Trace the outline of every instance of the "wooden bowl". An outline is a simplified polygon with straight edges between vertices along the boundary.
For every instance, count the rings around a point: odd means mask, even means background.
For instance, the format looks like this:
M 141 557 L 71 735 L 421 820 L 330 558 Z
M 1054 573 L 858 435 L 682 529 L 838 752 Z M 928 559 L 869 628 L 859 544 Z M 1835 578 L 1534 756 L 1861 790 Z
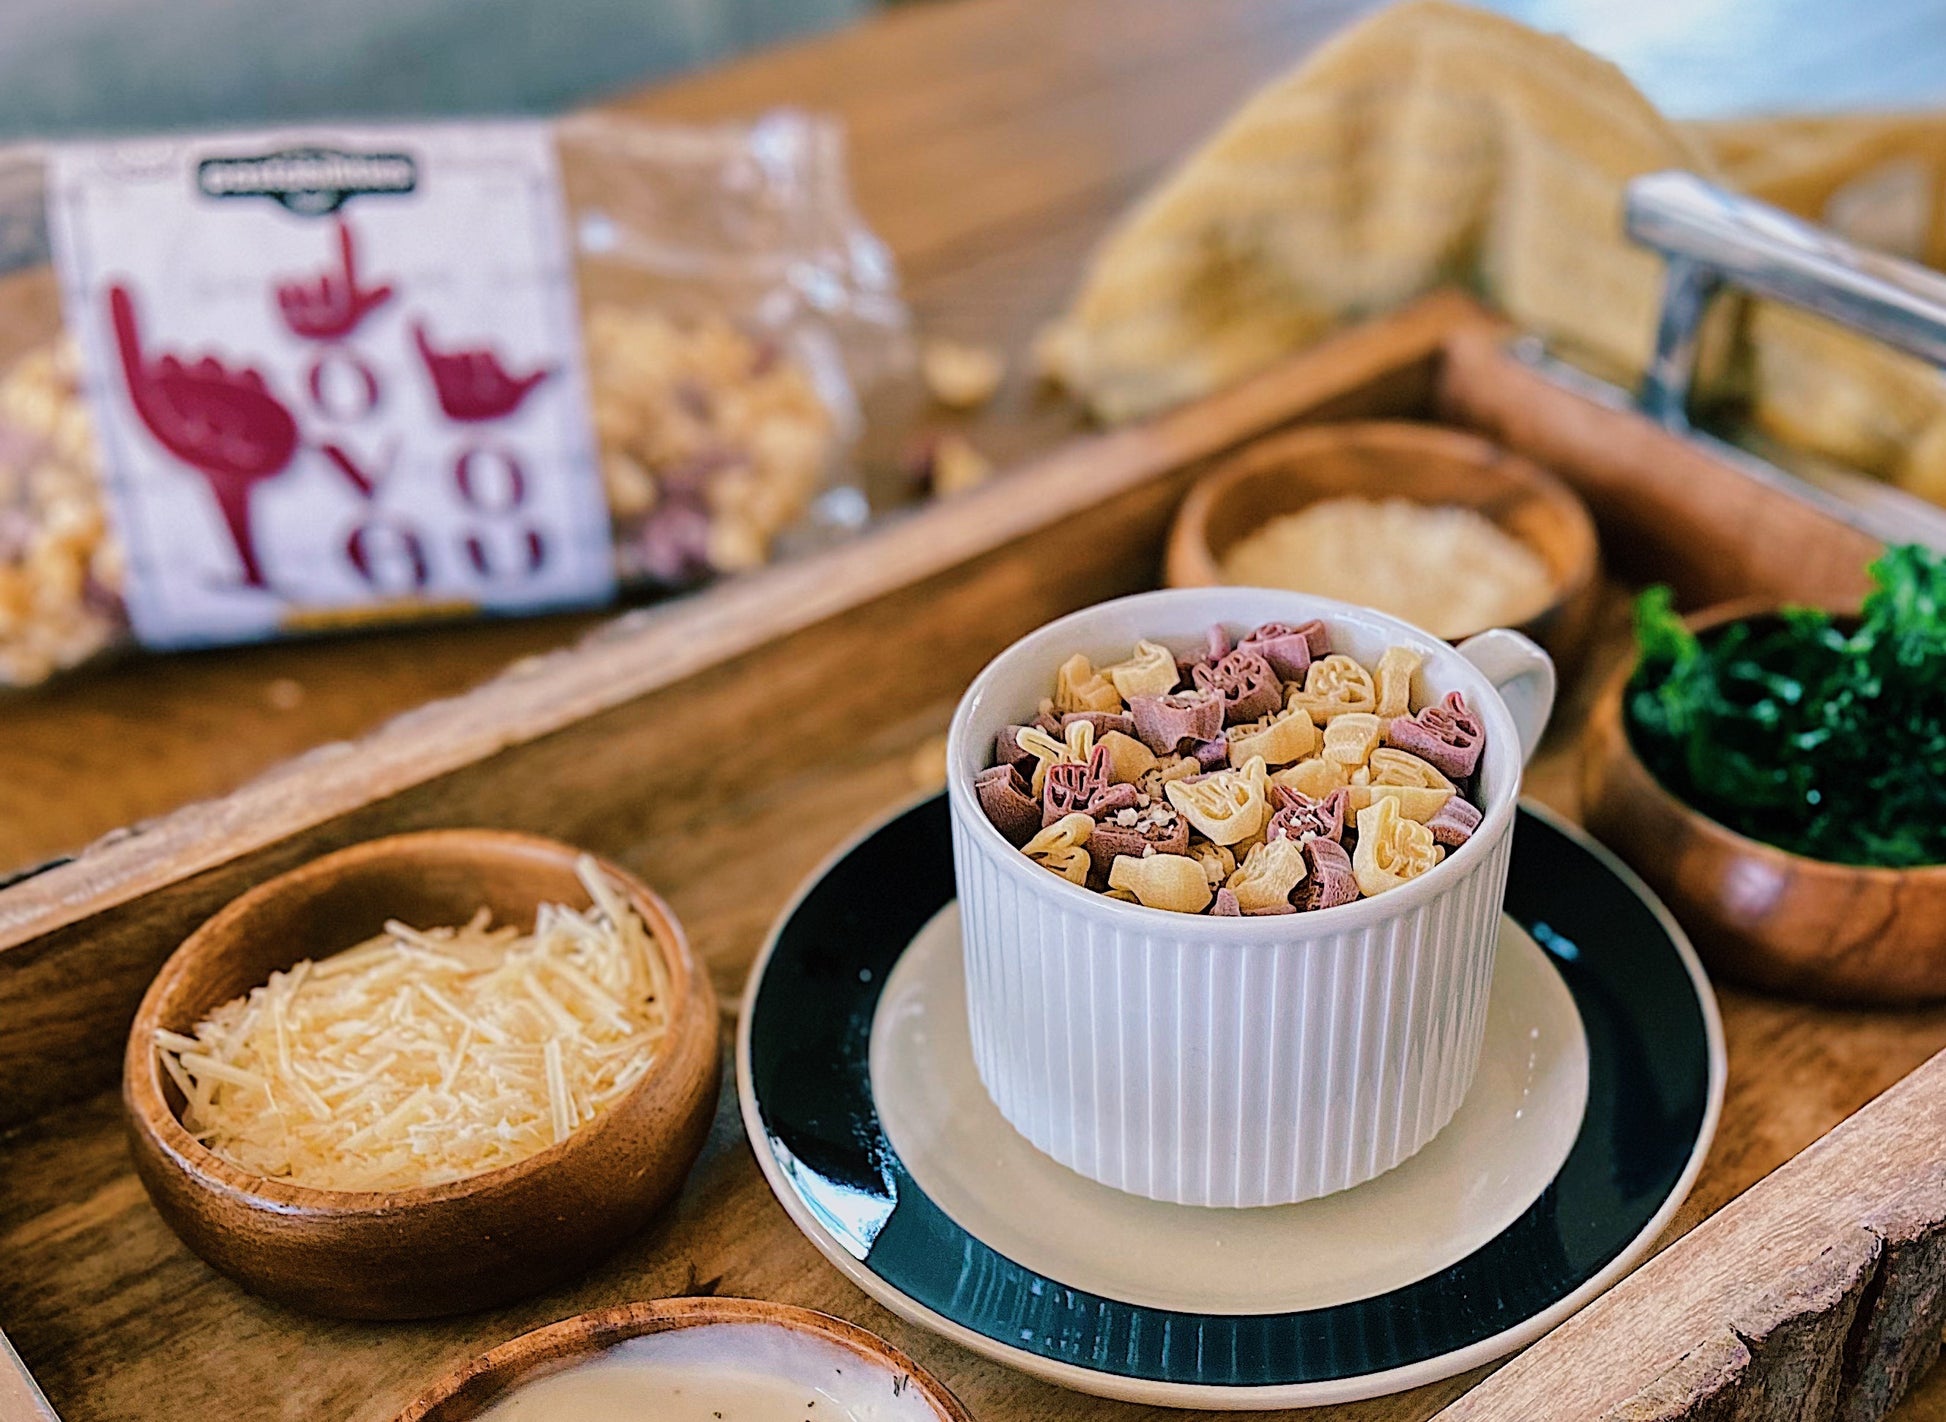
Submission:
M 1946 865 L 1900 868 L 1853 866 L 1808 858 L 1739 834 L 1688 805 L 1663 786 L 1633 750 L 1624 719 L 1625 687 L 1635 668 L 1631 661 L 1604 686 L 1590 718 L 1583 762 L 1583 815 L 1587 827 L 1634 868 L 1665 901 L 1692 936 L 1713 973 L 1764 989 L 1822 1001 L 1869 1005 L 1907 1005 L 1946 997 Z M 1694 631 L 1705 632 L 1731 622 L 1774 614 L 1773 605 L 1744 602 L 1715 606 L 1685 620 Z
M 1542 644 L 1563 667 L 1572 667 L 1585 649 L 1595 609 L 1599 557 L 1595 530 L 1584 504 L 1561 481 L 1534 463 L 1474 435 L 1446 427 L 1402 422 L 1360 422 L 1308 426 L 1254 442 L 1219 462 L 1196 482 L 1178 511 L 1168 539 L 1165 569 L 1167 585 L 1181 587 L 1223 584 L 1222 562 L 1234 544 L 1269 520 L 1335 497 L 1394 498 L 1473 509 L 1535 551 L 1548 569 L 1553 594 L 1546 605 L 1516 627 Z
M 152 1040 L 157 1027 L 187 1033 L 208 1012 L 306 957 L 321 958 L 377 934 L 388 917 L 426 926 L 465 922 L 483 904 L 497 921 L 530 925 L 544 900 L 584 908 L 589 899 L 574 871 L 578 850 L 521 834 L 465 829 L 401 835 L 348 847 L 265 882 L 233 901 L 193 933 L 167 960 L 140 1004 L 127 1045 L 123 1089 L 135 1166 L 156 1208 L 189 1247 L 245 1288 L 311 1312 L 350 1318 L 422 1318 L 487 1307 L 544 1289 L 588 1264 L 638 1228 L 677 1191 L 706 1138 L 720 1082 L 715 993 L 672 914 L 657 895 L 611 863 L 602 865 L 664 947 L 671 977 L 670 1025 L 658 1060 L 629 1092 L 562 1142 L 514 1164 L 441 1185 L 385 1192 L 330 1191 L 261 1177 L 228 1162 L 191 1137 L 178 1117 L 184 1099 L 160 1065 Z
M 888 1385 L 902 1376 L 908 1380 L 901 1395 L 915 1393 L 929 1403 L 940 1422 L 972 1422 L 967 1412 L 946 1388 L 916 1363 L 876 1335 L 829 1315 L 781 1304 L 734 1298 L 677 1298 L 629 1305 L 577 1315 L 518 1337 L 452 1372 L 396 1416 L 395 1422 L 471 1422 L 518 1385 L 589 1359 L 620 1342 L 642 1336 L 710 1324 L 742 1324 L 781 1327 L 828 1341 L 888 1375 Z

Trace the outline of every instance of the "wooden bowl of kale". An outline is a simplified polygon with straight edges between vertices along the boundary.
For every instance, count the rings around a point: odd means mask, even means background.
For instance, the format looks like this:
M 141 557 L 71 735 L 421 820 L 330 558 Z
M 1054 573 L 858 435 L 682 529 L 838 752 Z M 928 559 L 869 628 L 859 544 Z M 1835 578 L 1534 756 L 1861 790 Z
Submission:
M 1738 603 L 1678 617 L 1667 589 L 1650 589 L 1636 605 L 1638 659 L 1604 690 L 1591 722 L 1583 785 L 1586 823 L 1660 894 L 1694 938 L 1713 971 L 1732 979 L 1797 996 L 1861 1004 L 1904 1004 L 1946 997 L 1946 556 L 1918 547 L 1896 547 L 1871 565 L 1874 588 L 1859 609 L 1764 608 Z

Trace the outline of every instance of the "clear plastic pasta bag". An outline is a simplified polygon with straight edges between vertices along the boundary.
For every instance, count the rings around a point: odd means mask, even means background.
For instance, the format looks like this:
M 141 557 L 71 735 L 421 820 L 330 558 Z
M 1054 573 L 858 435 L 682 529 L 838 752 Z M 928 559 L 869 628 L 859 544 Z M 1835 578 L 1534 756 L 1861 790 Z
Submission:
M 915 385 L 912 333 L 889 253 L 852 209 L 838 125 L 812 115 L 780 110 L 745 124 L 682 126 L 601 115 L 572 116 L 551 126 L 579 318 L 587 406 L 607 523 L 612 577 L 594 580 L 627 593 L 691 587 L 857 529 L 869 513 L 864 487 L 865 436 L 904 417 Z M 81 354 L 64 324 L 60 286 L 50 259 L 47 150 L 22 146 L 0 152 L 0 686 L 28 686 L 136 641 L 125 596 L 130 562 L 110 497 Z M 469 610 L 407 594 L 337 617 L 285 617 L 270 634 Z M 470 376 L 480 353 L 437 354 L 420 341 L 429 376 Z M 358 295 L 351 242 L 340 224 L 345 282 Z M 250 640 L 253 633 L 216 630 L 206 642 Z M 297 442 L 299 460 L 312 457 L 309 433 Z M 572 556 L 600 558 L 597 539 Z M 317 295 L 331 296 L 329 269 Z

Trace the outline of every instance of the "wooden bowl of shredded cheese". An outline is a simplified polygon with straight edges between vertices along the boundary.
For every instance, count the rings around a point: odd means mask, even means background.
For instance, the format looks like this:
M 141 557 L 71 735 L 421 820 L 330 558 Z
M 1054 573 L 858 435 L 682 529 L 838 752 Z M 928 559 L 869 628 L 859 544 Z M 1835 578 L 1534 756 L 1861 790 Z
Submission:
M 316 1313 L 355 1318 L 429 1317 L 490 1306 L 548 1287 L 622 1241 L 677 1191 L 701 1147 L 714 1112 L 719 1076 L 717 999 L 675 919 L 658 895 L 616 867 L 548 839 L 488 830 L 439 830 L 357 844 L 273 879 L 234 900 L 175 950 L 144 996 L 126 1048 L 124 1090 L 136 1167 L 158 1211 L 194 1251 L 250 1290 Z
M 1407 421 L 1313 425 L 1257 441 L 1221 461 L 1199 480 L 1181 506 L 1170 535 L 1165 576 L 1170 587 L 1246 585 L 1285 588 L 1370 606 L 1454 641 L 1498 625 L 1513 627 L 1541 642 L 1559 664 L 1572 665 L 1585 646 L 1595 605 L 1598 553 L 1595 529 L 1584 504 L 1560 480 L 1537 465 L 1471 433 Z

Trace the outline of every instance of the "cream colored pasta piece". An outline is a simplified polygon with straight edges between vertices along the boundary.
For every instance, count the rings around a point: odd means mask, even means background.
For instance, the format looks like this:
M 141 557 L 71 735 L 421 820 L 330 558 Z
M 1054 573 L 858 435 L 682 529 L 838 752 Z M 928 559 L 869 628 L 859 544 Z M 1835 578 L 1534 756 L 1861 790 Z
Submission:
M 1386 796 L 1357 814 L 1358 837 L 1353 856 L 1353 871 L 1360 892 L 1368 898 L 1395 889 L 1433 868 L 1445 854 L 1425 825 L 1403 817 L 1397 800 Z
M 1093 818 L 1083 812 L 1066 816 L 1045 827 L 1022 847 L 1022 852 L 1036 862 L 1076 884 L 1086 885 L 1091 861 L 1084 845 L 1094 830 Z
M 1191 824 L 1216 844 L 1231 845 L 1260 833 L 1268 817 L 1268 784 L 1265 762 L 1255 756 L 1240 767 L 1215 772 L 1197 779 L 1171 781 L 1164 787 L 1168 799 Z
M 1335 716 L 1325 725 L 1322 741 L 1324 758 L 1347 767 L 1364 766 L 1373 750 L 1378 747 L 1384 725 L 1376 714 L 1352 712 Z
M 1394 800 L 1405 818 L 1421 823 L 1429 823 L 1454 796 L 1456 792 L 1450 788 L 1377 784 L 1351 786 L 1346 791 L 1349 807 L 1354 811 L 1362 811 L 1383 797 Z
M 1292 706 L 1261 721 L 1232 728 L 1227 737 L 1231 759 L 1241 762 L 1255 756 L 1262 757 L 1269 766 L 1283 766 L 1316 753 L 1321 743 L 1320 734 L 1307 711 L 1297 706 Z
M 1098 712 L 1119 712 L 1122 708 L 1121 695 L 1107 678 L 1095 670 L 1086 655 L 1075 653 L 1057 671 L 1053 702 L 1055 710 L 1062 713 L 1093 711 Z
M 1313 800 L 1323 800 L 1336 790 L 1344 788 L 1350 783 L 1347 767 L 1320 755 L 1307 758 L 1277 772 L 1270 778 L 1273 783 L 1305 795 Z
M 1332 654 L 1313 662 L 1307 670 L 1303 690 L 1288 696 L 1288 703 L 1304 708 L 1316 722 L 1324 722 L 1344 714 L 1374 713 L 1376 706 L 1376 690 L 1371 674 L 1353 658 L 1342 654 Z
M 1110 887 L 1127 890 L 1147 907 L 1189 914 L 1200 913 L 1210 902 L 1214 893 L 1197 861 L 1184 856 L 1153 854 L 1140 858 L 1121 856 L 1116 858 L 1110 869 Z
M 1036 799 L 1042 794 L 1047 770 L 1052 765 L 1066 763 L 1086 763 L 1093 748 L 1093 728 L 1089 722 L 1076 722 L 1067 727 L 1063 737 L 1058 739 L 1037 727 L 1023 726 L 1016 731 L 1015 737 L 1018 747 L 1035 758 L 1031 776 L 1031 790 Z
M 1429 762 L 1410 752 L 1382 745 L 1372 751 L 1367 762 L 1371 773 L 1369 778 L 1371 784 L 1419 787 L 1451 790 L 1455 788 L 1452 781 Z
M 1111 780 L 1116 783 L 1136 784 L 1159 763 L 1155 754 L 1138 740 L 1119 731 L 1109 731 L 1099 739 L 1098 745 L 1108 753 Z
M 1376 714 L 1385 719 L 1410 714 L 1410 694 L 1412 677 L 1423 663 L 1423 654 L 1410 646 L 1395 644 L 1386 649 L 1375 669 L 1376 697 Z
M 1128 889 L 1111 887 L 1104 892 L 1104 897 L 1122 902 L 1139 903 L 1140 901 L 1134 893 Z
M 1163 696 L 1174 690 L 1179 679 L 1175 656 L 1168 648 L 1156 643 L 1144 640 L 1138 641 L 1130 659 L 1105 668 L 1103 672 L 1123 699 L 1131 701 L 1137 696 Z
M 1307 873 L 1302 845 L 1293 839 L 1281 838 L 1259 843 L 1249 853 L 1242 864 L 1227 881 L 1226 887 L 1232 891 L 1244 913 L 1280 912 L 1291 908 L 1290 895 Z
M 1231 848 L 1199 839 L 1192 842 L 1189 848 L 1189 856 L 1195 859 L 1202 868 L 1206 879 L 1213 887 L 1223 884 L 1237 868 L 1237 860 Z

